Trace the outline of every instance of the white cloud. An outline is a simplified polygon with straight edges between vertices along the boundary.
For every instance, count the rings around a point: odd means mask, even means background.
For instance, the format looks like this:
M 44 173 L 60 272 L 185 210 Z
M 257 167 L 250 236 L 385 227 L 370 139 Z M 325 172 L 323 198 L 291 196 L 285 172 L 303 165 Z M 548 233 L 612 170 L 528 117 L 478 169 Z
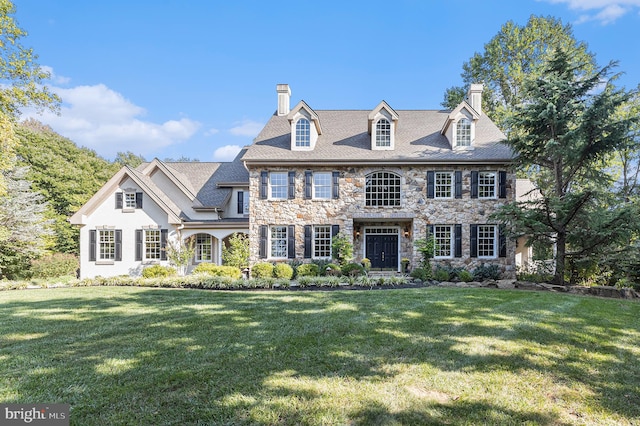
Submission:
M 640 8 L 640 0 L 542 0 L 556 4 L 567 4 L 570 9 L 582 11 L 590 13 L 582 14 L 576 23 L 581 23 L 591 21 L 597 21 L 605 25 L 612 23 L 625 14 L 631 11 Z
M 234 127 L 232 127 L 229 131 L 232 135 L 239 136 L 256 137 L 261 130 L 265 124 L 250 120 L 244 120 L 239 122 L 234 123 Z
M 242 148 L 237 145 L 226 145 L 215 150 L 213 156 L 215 161 L 231 161 L 235 158 Z
M 211 136 L 216 134 L 219 133 L 219 130 L 215 128 L 211 128 L 205 132 L 204 135 L 207 136 Z
M 158 123 L 144 120 L 140 118 L 145 112 L 143 108 L 132 103 L 121 94 L 110 89 L 102 83 L 91 86 L 78 86 L 70 88 L 51 87 L 50 89 L 61 97 L 63 101 L 59 115 L 46 111 L 39 115 L 30 110 L 24 111 L 24 117 L 32 117 L 52 127 L 55 131 L 81 145 L 95 150 L 101 155 L 112 158 L 118 151 L 130 151 L 143 155 L 147 155 L 158 152 L 161 148 L 187 140 L 199 129 L 201 123 L 185 118 Z
M 41 66 L 42 70 L 49 73 L 50 75 L 50 79 L 53 83 L 58 84 L 66 84 L 70 82 L 72 80 L 68 77 L 66 77 L 58 75 L 54 72 L 53 68 L 49 66 Z

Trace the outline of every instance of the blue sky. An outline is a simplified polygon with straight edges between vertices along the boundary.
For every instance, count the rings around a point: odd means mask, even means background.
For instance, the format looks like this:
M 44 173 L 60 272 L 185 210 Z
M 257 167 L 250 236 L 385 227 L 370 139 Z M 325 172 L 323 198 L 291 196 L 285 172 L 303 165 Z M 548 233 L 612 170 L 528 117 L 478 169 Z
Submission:
M 61 134 L 109 159 L 119 151 L 131 151 L 148 159 L 186 156 L 204 161 L 227 161 L 241 148 L 250 143 L 276 108 L 276 83 L 289 83 L 292 91 L 292 106 L 303 98 L 313 109 L 373 109 L 383 98 L 395 109 L 439 109 L 446 88 L 461 84 L 462 65 L 510 20 L 524 26 L 530 15 L 553 16 L 572 25 L 576 39 L 586 42 L 601 66 L 615 59 L 624 75 L 618 83 L 632 89 L 640 83 L 640 0 L 535 0 L 473 1 L 469 0 L 319 1 L 287 2 L 276 1 L 144 0 L 14 0 L 18 24 L 30 34 L 23 42 L 39 55 L 38 62 L 53 73 L 49 86 L 64 99 L 59 117 L 49 113 L 34 116 Z

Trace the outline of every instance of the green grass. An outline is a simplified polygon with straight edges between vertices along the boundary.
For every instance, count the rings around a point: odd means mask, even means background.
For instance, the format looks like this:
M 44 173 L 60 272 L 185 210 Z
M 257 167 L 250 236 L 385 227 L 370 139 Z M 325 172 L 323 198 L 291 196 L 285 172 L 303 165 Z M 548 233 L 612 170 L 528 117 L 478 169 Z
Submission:
M 307 424 L 393 425 L 398 424 L 531 424 L 554 425 L 587 424 L 640 424 L 640 303 L 551 293 L 479 289 L 405 289 L 401 290 L 285 292 L 249 291 L 224 292 L 116 287 L 93 287 L 10 291 L 0 293 L 0 403 L 69 403 L 72 425 Z

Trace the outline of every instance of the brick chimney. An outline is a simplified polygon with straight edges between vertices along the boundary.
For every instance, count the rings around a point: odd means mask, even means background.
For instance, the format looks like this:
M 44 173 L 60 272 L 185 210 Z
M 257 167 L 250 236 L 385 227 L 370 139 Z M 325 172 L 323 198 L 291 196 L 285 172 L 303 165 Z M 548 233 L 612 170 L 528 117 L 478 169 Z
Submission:
M 277 114 L 278 116 L 282 116 L 287 115 L 290 111 L 290 99 L 291 91 L 288 84 L 277 84 L 278 101 Z
M 480 115 L 482 115 L 482 98 L 483 84 L 471 84 L 467 95 L 467 99 L 472 108 Z

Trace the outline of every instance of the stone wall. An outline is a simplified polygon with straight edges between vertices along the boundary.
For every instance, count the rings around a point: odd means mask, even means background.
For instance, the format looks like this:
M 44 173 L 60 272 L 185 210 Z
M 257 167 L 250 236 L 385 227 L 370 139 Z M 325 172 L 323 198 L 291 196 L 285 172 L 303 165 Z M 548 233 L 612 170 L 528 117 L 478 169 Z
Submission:
M 310 168 L 263 168 L 250 170 L 250 209 L 251 263 L 259 262 L 259 225 L 296 225 L 296 257 L 302 259 L 304 251 L 304 225 L 339 225 L 341 231 L 354 240 L 354 251 L 358 259 L 362 257 L 364 243 L 355 238 L 354 227 L 379 226 L 397 227 L 399 231 L 401 258 L 409 258 L 412 265 L 416 265 L 421 258 L 413 245 L 414 239 L 425 238 L 428 224 L 462 224 L 462 257 L 443 260 L 433 260 L 432 264 L 436 265 L 440 263 L 472 269 L 481 264 L 499 264 L 507 276 L 515 276 L 515 241 L 507 241 L 507 258 L 484 259 L 470 258 L 470 224 L 492 224 L 489 215 L 504 203 L 513 201 L 515 192 L 515 177 L 510 171 L 507 175 L 507 199 L 474 199 L 470 198 L 471 178 L 471 167 L 445 167 L 406 166 L 402 167 L 376 167 L 312 168 L 314 172 L 325 172 L 339 171 L 340 198 L 329 200 L 304 200 L 304 171 Z M 401 176 L 401 207 L 365 207 L 365 175 L 376 171 L 391 171 Z M 261 170 L 274 171 L 296 171 L 296 198 L 291 200 L 263 200 L 259 199 Z M 426 174 L 427 170 L 444 171 L 462 170 L 462 199 L 428 199 L 426 195 Z M 495 167 L 482 166 L 472 168 L 481 171 L 498 171 Z M 406 227 L 409 231 L 408 236 L 403 235 Z

